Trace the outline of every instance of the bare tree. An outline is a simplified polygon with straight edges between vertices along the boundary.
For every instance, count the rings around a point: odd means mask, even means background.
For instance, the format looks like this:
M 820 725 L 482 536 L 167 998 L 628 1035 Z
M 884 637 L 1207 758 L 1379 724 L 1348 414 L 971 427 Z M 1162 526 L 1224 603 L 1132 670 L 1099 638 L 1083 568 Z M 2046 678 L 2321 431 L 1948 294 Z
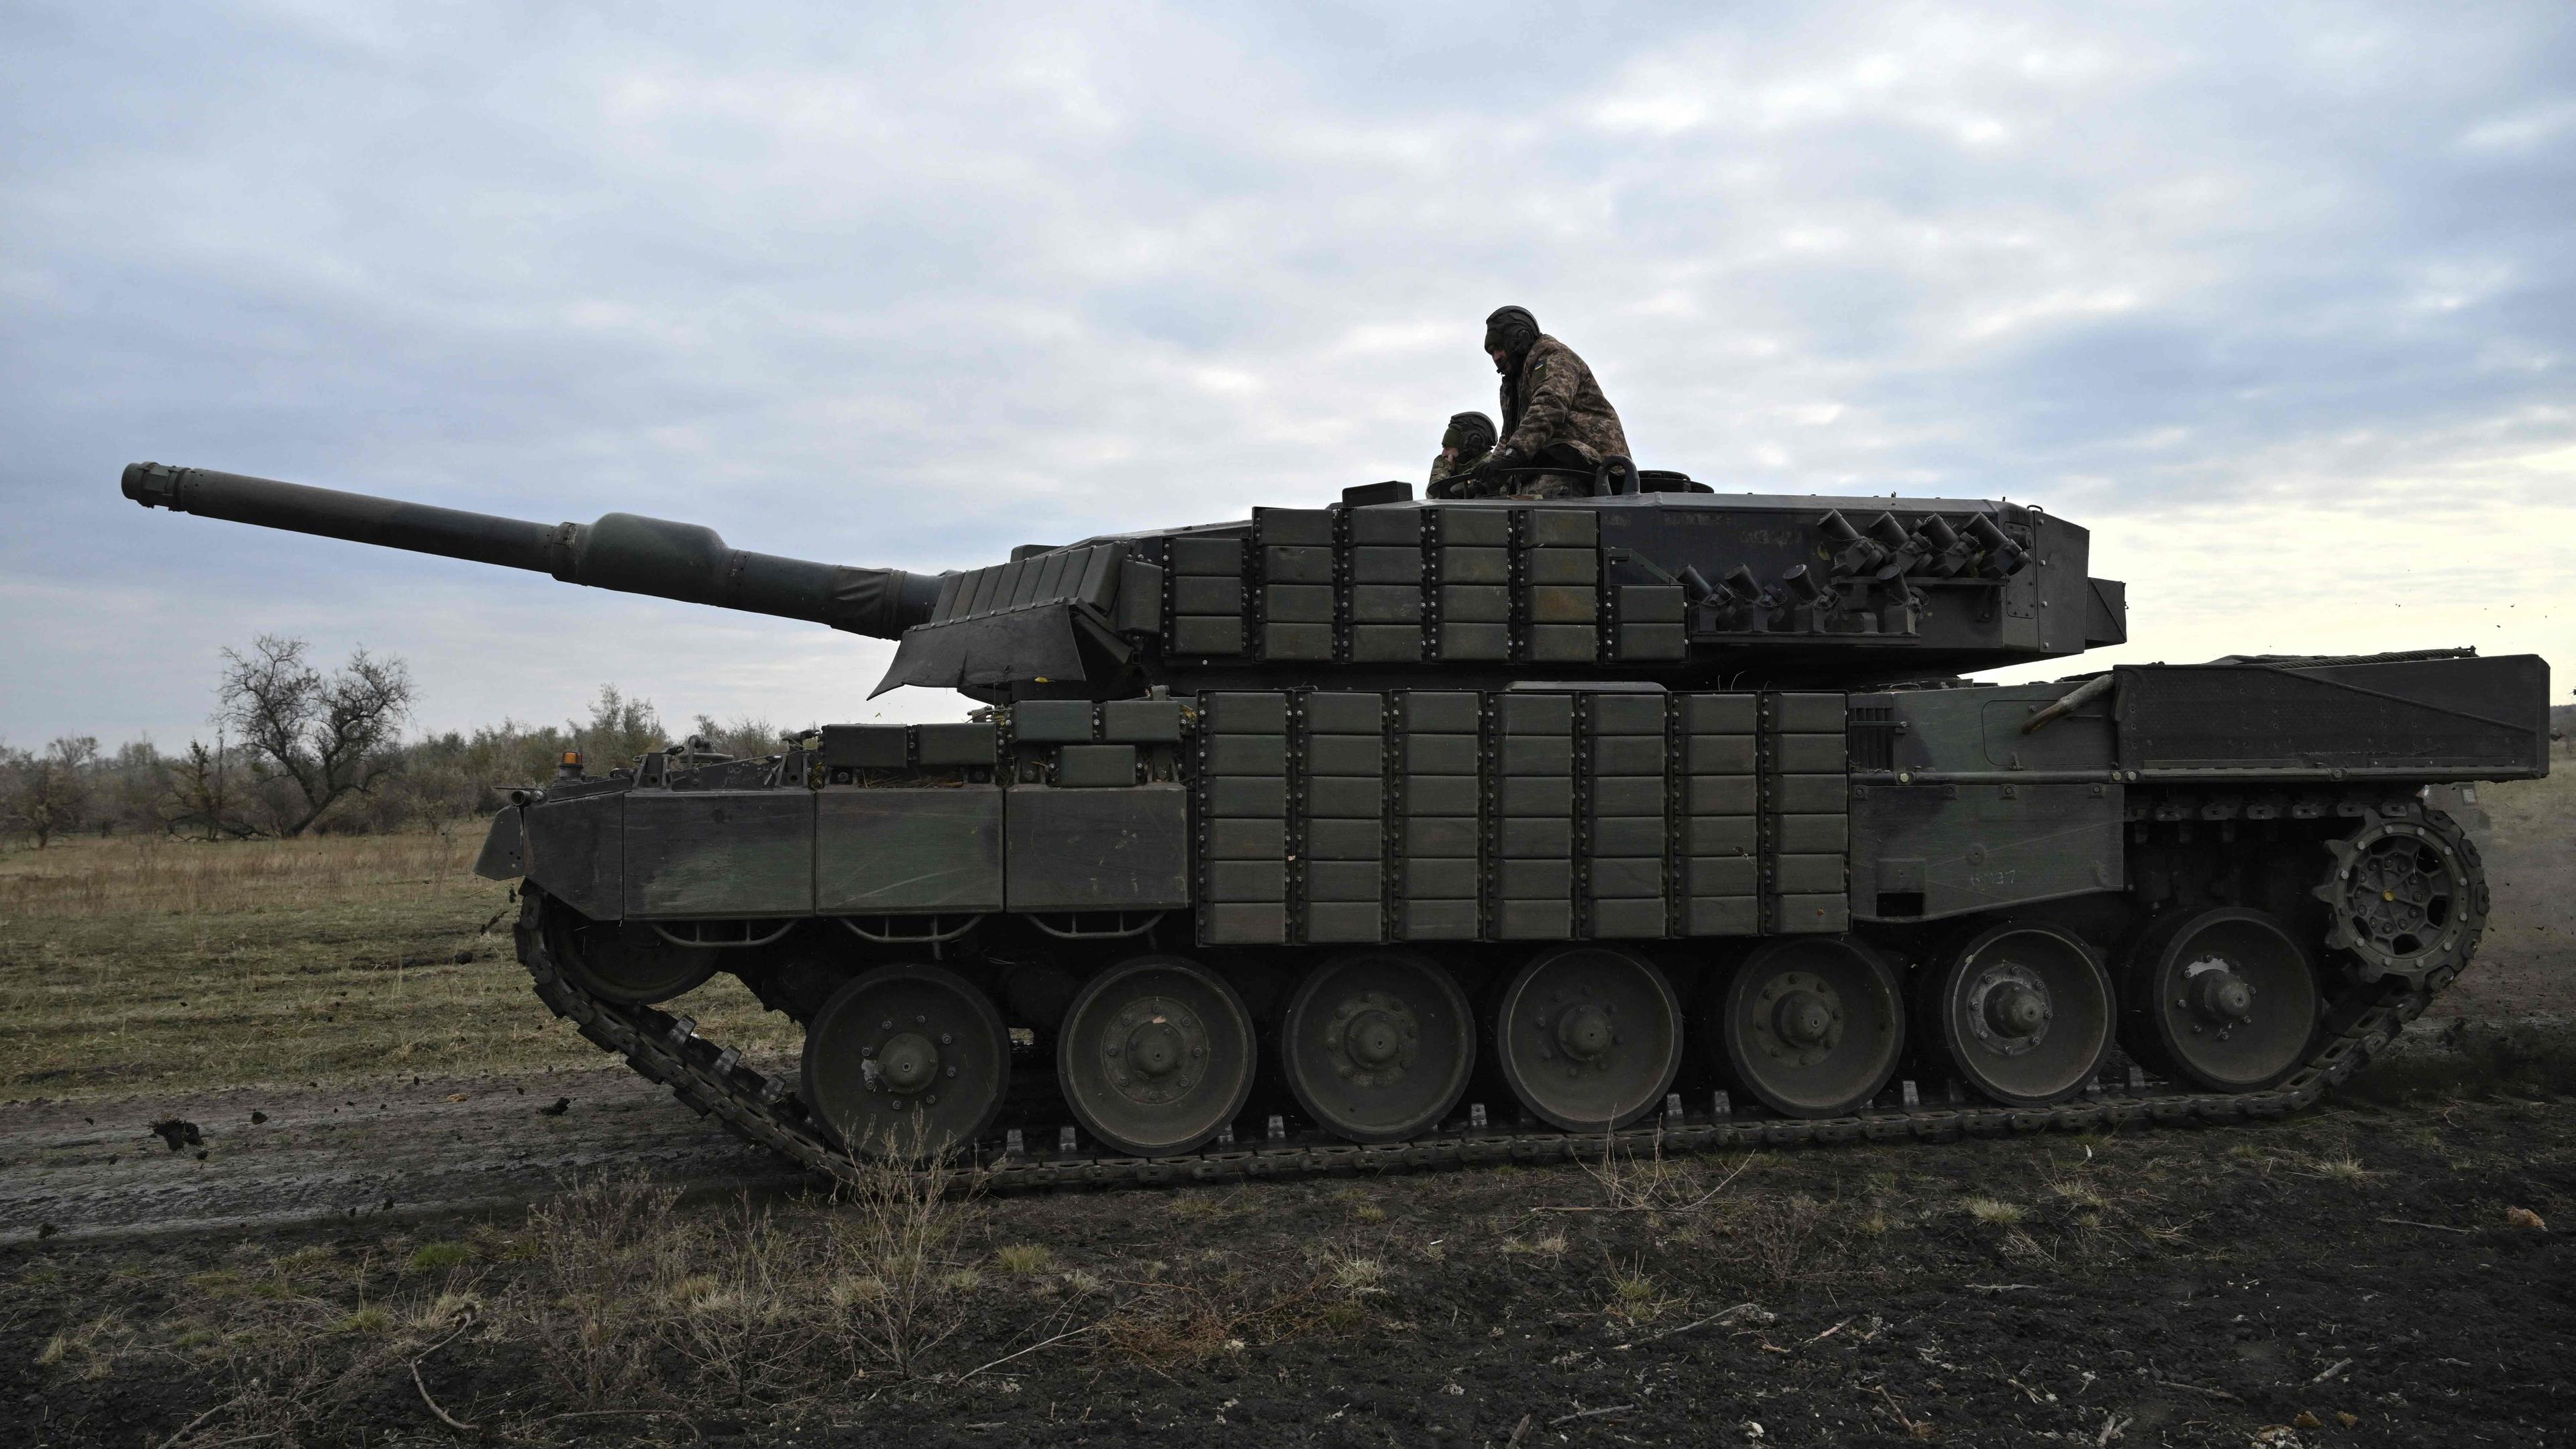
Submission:
M 397 738 L 414 696 L 407 668 L 399 658 L 378 658 L 359 647 L 341 670 L 326 676 L 306 661 L 306 640 L 263 634 L 248 653 L 226 649 L 217 717 L 253 755 L 255 777 L 290 783 L 300 800 L 286 803 L 275 821 L 279 835 L 300 835 L 344 795 L 370 793 L 398 765 Z
M 99 763 L 99 741 L 93 736 L 55 738 L 40 754 L 0 748 L 0 813 L 34 839 L 37 849 L 45 849 L 54 835 L 78 828 L 90 803 L 93 779 Z
M 89 825 L 104 836 L 118 830 L 166 828 L 167 820 L 163 807 L 168 788 L 169 761 L 147 737 L 121 744 L 111 755 L 103 753 L 96 779 Z
M 254 835 L 254 828 L 240 817 L 234 790 L 235 770 L 226 736 L 219 731 L 217 746 L 210 750 L 199 741 L 191 741 L 186 754 L 166 762 L 168 801 L 164 814 L 167 826 L 173 833 L 194 828 L 209 842 L 227 836 L 238 838 Z

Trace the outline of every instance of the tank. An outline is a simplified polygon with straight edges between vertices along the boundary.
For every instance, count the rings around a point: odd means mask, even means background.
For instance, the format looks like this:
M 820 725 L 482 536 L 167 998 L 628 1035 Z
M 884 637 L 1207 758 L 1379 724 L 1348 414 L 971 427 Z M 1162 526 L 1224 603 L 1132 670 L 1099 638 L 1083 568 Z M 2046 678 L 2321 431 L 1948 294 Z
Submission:
M 123 491 L 142 505 L 547 573 L 562 581 L 795 619 L 898 642 L 879 684 L 954 687 L 983 706 L 948 724 L 821 724 L 760 759 L 719 758 L 694 745 L 563 768 L 496 817 L 476 870 L 520 885 L 519 956 L 544 1004 L 698 1111 L 812 1169 L 841 1172 L 865 1154 L 970 1156 L 995 1186 L 1205 1180 L 1727 1146 L 2231 1119 L 2305 1107 L 2369 1058 L 2472 961 L 2490 901 L 2475 845 L 2442 808 L 2462 785 L 2547 772 L 2546 662 L 2466 650 L 2116 666 L 2042 684 L 1970 685 L 1960 676 L 2126 642 L 2124 586 L 2089 574 L 2087 531 L 2031 505 L 1986 500 L 1739 495 L 1612 460 L 1585 499 L 1416 500 L 1405 483 L 1357 486 L 1326 507 L 1257 508 L 1245 519 L 1021 547 L 989 566 L 934 576 L 735 551 L 709 528 L 620 514 L 552 526 L 158 463 L 128 467 Z M 796 1063 L 755 1062 L 697 1032 L 687 995 L 722 971 L 804 1028 Z

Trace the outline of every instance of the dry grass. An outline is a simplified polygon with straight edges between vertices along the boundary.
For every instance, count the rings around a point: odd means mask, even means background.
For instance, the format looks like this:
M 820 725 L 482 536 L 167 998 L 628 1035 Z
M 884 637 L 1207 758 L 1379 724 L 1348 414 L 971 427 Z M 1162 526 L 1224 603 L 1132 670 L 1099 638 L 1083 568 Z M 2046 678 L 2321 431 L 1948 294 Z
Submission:
M 1280 1292 L 1269 1292 L 1237 1278 L 1209 1282 L 1151 1282 L 1139 1284 L 1088 1334 L 1098 1355 L 1164 1369 L 1184 1367 L 1325 1329 L 1348 1330 L 1367 1320 L 1353 1297 L 1337 1296 L 1323 1277 Z
M 1016 1243 L 1002 1246 L 995 1253 L 995 1264 L 1004 1272 L 1018 1276 L 1030 1276 L 1045 1273 L 1051 1268 L 1053 1261 L 1052 1251 L 1042 1244 Z
M 1704 1157 L 1675 1159 L 1664 1157 L 1659 1147 L 1642 1154 L 1625 1153 L 1606 1138 L 1597 1157 L 1578 1164 L 1599 1192 L 1599 1203 L 1571 1210 L 1631 1213 L 1684 1214 L 1707 1208 L 1756 1162 L 1759 1154 L 1748 1153 L 1731 1161 Z
M 1356 1297 L 1387 1292 L 1388 1269 L 1384 1262 L 1376 1258 L 1356 1256 L 1336 1256 L 1327 1259 L 1326 1279 L 1335 1290 Z
M 1465 1174 L 1372 1182 L 1362 1197 L 1293 1188 L 1206 1194 L 1234 1215 L 1225 1234 L 1175 1234 L 1152 1198 L 987 1200 L 908 1191 L 860 1171 L 843 1195 L 683 1208 L 638 1181 L 583 1183 L 522 1218 L 347 1235 L 290 1253 L 252 1239 L 176 1261 L 58 1254 L 0 1277 L 41 1315 L 20 1338 L 26 1374 L 65 1399 L 147 1382 L 199 1395 L 177 1418 L 222 1407 L 176 1448 L 328 1442 L 355 1417 L 405 1443 L 437 1435 L 409 1375 L 426 1355 L 426 1389 L 491 1442 L 687 1442 L 683 1421 L 849 1427 L 901 1405 L 945 1423 L 985 1422 L 1016 1404 L 1032 1439 L 1045 1404 L 1118 1404 L 1157 1395 L 1205 1407 L 1248 1392 L 1307 1395 L 1350 1362 L 1384 1359 L 1417 1403 L 1493 1344 L 1498 1368 L 1619 1363 L 1603 1345 L 1627 1340 L 1712 1363 L 1728 1304 L 1770 1304 L 1785 1326 L 1756 1310 L 1729 1356 L 1773 1352 L 1819 1362 L 1877 1334 L 1863 1312 L 1890 1292 L 1949 1296 L 1926 1323 L 2015 1302 L 2038 1284 L 2087 1293 L 2168 1260 L 2222 1266 L 2287 1193 L 2332 1199 L 2348 1185 L 2314 1180 L 2357 1148 L 2351 1122 L 2329 1117 L 2250 1129 L 2284 1167 L 2264 1184 L 2197 1133 L 1982 1145 L 1981 1167 L 1911 1156 L 1884 1168 L 1855 1154 L 1770 1154 L 1697 1210 L 1568 1211 L 1545 1200 L 1589 1197 L 1594 1183 L 1576 1169 L 1522 1173 L 1517 1193 Z M 2477 1171 L 2529 1171 L 2519 1117 L 2488 1106 Z M 2427 1162 L 2392 1133 L 2369 1138 L 2374 1181 L 2404 1180 Z M 1675 1191 L 1706 1195 L 1731 1160 L 1674 1164 Z M 1389 1205 L 1388 1226 L 1353 1224 L 1344 1209 L 1357 1200 Z M 103 1279 L 130 1268 L 149 1283 L 113 1292 Z M 1933 1365 L 1942 1351 L 1928 1333 L 1905 1344 Z
M 529 1210 L 520 1230 L 474 1245 L 434 1240 L 384 1260 L 315 1247 L 264 1261 L 245 1243 L 241 1265 L 187 1275 L 189 1307 L 145 1336 L 112 1313 L 55 1333 L 37 1367 L 54 1376 L 91 1379 L 169 1360 L 197 1380 L 229 1385 L 179 1446 L 330 1439 L 328 1427 L 356 1398 L 393 1386 L 410 1395 L 409 1364 L 446 1348 L 531 1367 L 542 1387 L 505 1408 L 450 1403 L 470 1420 L 505 1435 L 587 1417 L 794 1411 L 877 1375 L 962 1379 L 974 1365 L 939 1355 L 983 1286 L 960 1252 L 983 1212 L 968 1181 L 861 1167 L 837 1196 L 769 1206 L 745 1200 L 707 1210 L 681 1211 L 675 1191 L 633 1176 L 588 1178 Z
M 444 1272 L 465 1266 L 473 1259 L 473 1250 L 465 1243 L 446 1241 L 420 1245 L 409 1258 L 409 1270 L 418 1273 Z
M 157 839 L 69 840 L 45 851 L 0 852 L 0 1100 L 261 1083 L 600 1065 L 600 1055 L 536 1004 L 512 953 L 510 888 L 470 873 L 479 831 L 202 844 Z M 686 999 L 707 1030 L 750 1051 L 793 1049 L 792 1028 L 723 976 Z
M 341 905 L 362 898 L 381 903 L 438 899 L 466 880 L 496 894 L 499 889 L 470 875 L 482 838 L 480 829 L 202 844 L 163 837 L 68 838 L 43 851 L 15 849 L 0 853 L 0 918 L 76 919 L 141 913 L 184 916 L 225 915 L 248 909 L 302 911 Z
M 1608 1317 L 1632 1327 L 1652 1322 L 1686 1303 L 1686 1298 L 1667 1294 L 1660 1283 L 1646 1271 L 1645 1255 L 1640 1254 L 1627 1263 L 1612 1262 L 1607 1269 L 1608 1296 L 1602 1308 Z
M 2477 786 L 2478 802 L 2491 816 L 2497 837 L 2504 840 L 2565 839 L 2568 819 L 2576 815 L 2576 751 L 2576 745 L 2561 744 L 2552 751 L 2551 774 L 2543 779 L 2494 782 Z

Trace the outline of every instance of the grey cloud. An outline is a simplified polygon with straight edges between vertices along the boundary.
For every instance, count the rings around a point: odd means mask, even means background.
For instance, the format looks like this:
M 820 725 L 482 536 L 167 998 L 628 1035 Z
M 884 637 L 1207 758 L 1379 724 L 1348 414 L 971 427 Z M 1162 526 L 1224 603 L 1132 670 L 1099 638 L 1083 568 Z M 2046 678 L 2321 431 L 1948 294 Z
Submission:
M 2576 23 L 2562 7 L 2217 7 L 2081 16 L 2052 7 L 1806 8 L 1717 17 L 1701 7 L 1631 8 L 1583 19 L 1494 7 L 1027 8 L 864 18 L 837 6 L 713 22 L 696 12 L 12 9 L 0 25 L 0 509 L 0 568 L 46 626 L 8 632 L 0 733 L 195 724 L 214 647 L 283 624 L 414 656 L 435 721 L 565 713 L 602 677 L 645 688 L 669 710 L 851 710 L 872 678 L 848 640 L 135 511 L 112 494 L 116 466 L 149 455 L 553 519 L 628 507 L 712 523 L 746 546 L 923 568 L 977 564 L 1015 543 L 1227 514 L 1419 470 L 1442 417 L 1493 398 L 1476 324 L 1498 302 L 1520 300 L 1595 362 L 1645 459 L 1737 486 L 2010 492 L 2070 512 L 2325 496 L 2378 469 L 2457 478 L 2468 460 L 2548 451 L 2576 437 L 2567 256 L 2576 253 Z M 2545 493 L 2519 472 L 2475 486 Z

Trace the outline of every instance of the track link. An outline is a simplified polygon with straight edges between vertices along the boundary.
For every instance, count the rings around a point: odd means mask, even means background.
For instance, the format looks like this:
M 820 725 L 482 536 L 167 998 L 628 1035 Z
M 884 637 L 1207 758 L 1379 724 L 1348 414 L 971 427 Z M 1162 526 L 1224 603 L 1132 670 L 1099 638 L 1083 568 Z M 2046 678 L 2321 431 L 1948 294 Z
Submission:
M 2103 1088 L 2058 1106 L 2030 1109 L 1917 1103 L 1822 1120 L 1787 1119 L 1759 1113 L 1668 1112 L 1653 1124 L 1608 1134 L 1456 1126 L 1409 1142 L 1367 1146 L 1311 1135 L 1153 1159 L 1017 1148 L 1008 1136 L 977 1143 L 971 1156 L 976 1178 L 987 1190 L 1170 1185 L 1598 1159 L 1606 1154 L 1684 1153 L 1873 1140 L 1949 1141 L 1962 1137 L 2230 1122 L 2276 1117 L 2307 1108 L 2383 1051 L 2429 1004 L 2437 988 L 2388 977 L 2348 989 L 2330 1005 L 2329 1023 L 2341 1021 L 2299 1071 L 2270 1091 L 2230 1094 L 2165 1089 L 2133 1078 L 2130 1089 Z M 855 1165 L 807 1117 L 790 1084 L 742 1064 L 740 1054 L 698 1034 L 694 1020 L 652 1008 L 618 1006 L 589 995 L 554 967 L 539 927 L 543 894 L 525 888 L 515 941 L 540 999 L 588 1039 L 733 1133 L 827 1178 L 848 1179 Z

